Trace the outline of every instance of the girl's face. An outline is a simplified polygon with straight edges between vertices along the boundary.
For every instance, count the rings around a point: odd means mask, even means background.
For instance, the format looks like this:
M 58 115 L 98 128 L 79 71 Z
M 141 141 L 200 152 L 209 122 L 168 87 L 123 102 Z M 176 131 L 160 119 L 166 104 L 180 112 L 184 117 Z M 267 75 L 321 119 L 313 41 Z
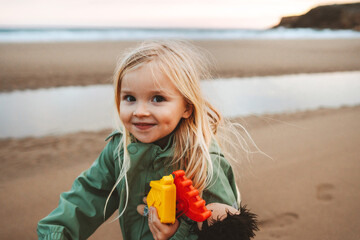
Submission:
M 192 108 L 187 105 L 183 97 L 175 86 L 161 71 L 156 68 L 151 71 L 151 65 L 153 61 L 127 73 L 122 79 L 120 97 L 120 118 L 127 130 L 139 141 L 145 143 L 156 143 L 162 146 L 167 143 L 167 136 L 175 129 L 181 118 L 188 118 L 192 112 Z

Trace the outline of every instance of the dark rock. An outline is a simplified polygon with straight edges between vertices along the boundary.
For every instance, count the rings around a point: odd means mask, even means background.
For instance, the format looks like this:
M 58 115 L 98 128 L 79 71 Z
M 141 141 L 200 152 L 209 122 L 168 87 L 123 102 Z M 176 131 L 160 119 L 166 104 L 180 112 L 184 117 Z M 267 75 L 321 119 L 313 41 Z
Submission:
M 326 29 L 351 29 L 360 31 L 360 3 L 353 3 L 351 4 L 339 4 L 319 6 L 312 9 L 304 15 L 294 16 L 289 16 L 283 17 L 278 25 L 273 28 L 279 27 L 292 28 L 305 28 Z

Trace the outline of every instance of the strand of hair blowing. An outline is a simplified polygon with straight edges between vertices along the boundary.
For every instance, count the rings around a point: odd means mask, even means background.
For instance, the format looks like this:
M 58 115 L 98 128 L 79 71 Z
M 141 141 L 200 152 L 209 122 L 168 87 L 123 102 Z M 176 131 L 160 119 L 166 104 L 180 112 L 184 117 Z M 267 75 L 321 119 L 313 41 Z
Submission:
M 221 117 L 216 111 L 209 113 L 204 112 L 205 109 L 195 109 L 192 118 L 182 120 L 183 122 L 179 127 L 178 131 L 175 132 L 174 139 L 174 160 L 173 164 L 177 164 L 179 168 L 184 169 L 188 178 L 192 179 L 195 187 L 201 192 L 210 184 L 213 174 L 213 164 L 210 156 L 209 147 L 212 140 L 214 140 L 214 134 L 216 129 Z M 213 109 L 210 104 L 208 109 Z M 216 124 L 210 124 L 211 122 Z
M 194 185 L 201 193 L 211 181 L 213 173 L 213 164 L 209 152 L 209 148 L 211 141 L 214 137 L 221 117 L 219 113 L 203 98 L 199 83 L 201 78 L 208 76 L 205 61 L 200 53 L 195 49 L 190 49 L 186 44 L 179 47 L 169 48 L 169 45 L 163 48 L 171 50 L 165 51 L 158 55 L 156 60 L 160 69 L 174 84 L 183 96 L 189 106 L 191 106 L 193 111 L 190 117 L 181 121 L 178 128 L 174 134 L 174 152 L 173 165 L 185 170 L 187 176 L 193 181 Z

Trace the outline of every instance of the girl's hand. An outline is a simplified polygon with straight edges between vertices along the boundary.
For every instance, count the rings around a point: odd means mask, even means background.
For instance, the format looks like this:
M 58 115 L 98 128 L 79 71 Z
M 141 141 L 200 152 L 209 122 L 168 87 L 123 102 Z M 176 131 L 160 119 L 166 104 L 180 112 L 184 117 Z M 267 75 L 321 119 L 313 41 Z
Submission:
M 176 220 L 174 224 L 164 224 L 160 222 L 157 211 L 155 207 L 150 207 L 148 215 L 148 224 L 151 232 L 155 240 L 166 240 L 173 236 L 177 230 L 179 226 L 179 222 L 176 218 Z M 146 202 L 146 198 L 144 198 L 144 200 L 145 204 L 142 204 L 137 206 L 137 210 L 139 214 L 144 215 L 144 211 Z
M 155 240 L 166 240 L 173 236 L 177 230 L 179 226 L 179 222 L 176 218 L 176 220 L 174 224 L 165 224 L 160 222 L 157 211 L 155 207 L 150 207 L 149 211 L 148 220 L 149 227 Z

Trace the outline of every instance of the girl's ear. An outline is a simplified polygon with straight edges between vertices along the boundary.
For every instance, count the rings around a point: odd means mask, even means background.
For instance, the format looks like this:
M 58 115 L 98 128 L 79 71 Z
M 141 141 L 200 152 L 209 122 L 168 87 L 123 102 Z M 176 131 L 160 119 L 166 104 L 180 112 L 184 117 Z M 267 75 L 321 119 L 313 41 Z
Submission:
M 187 103 L 186 108 L 182 116 L 184 119 L 185 117 L 185 119 L 190 117 L 193 111 L 193 106 L 192 104 L 188 104 Z

